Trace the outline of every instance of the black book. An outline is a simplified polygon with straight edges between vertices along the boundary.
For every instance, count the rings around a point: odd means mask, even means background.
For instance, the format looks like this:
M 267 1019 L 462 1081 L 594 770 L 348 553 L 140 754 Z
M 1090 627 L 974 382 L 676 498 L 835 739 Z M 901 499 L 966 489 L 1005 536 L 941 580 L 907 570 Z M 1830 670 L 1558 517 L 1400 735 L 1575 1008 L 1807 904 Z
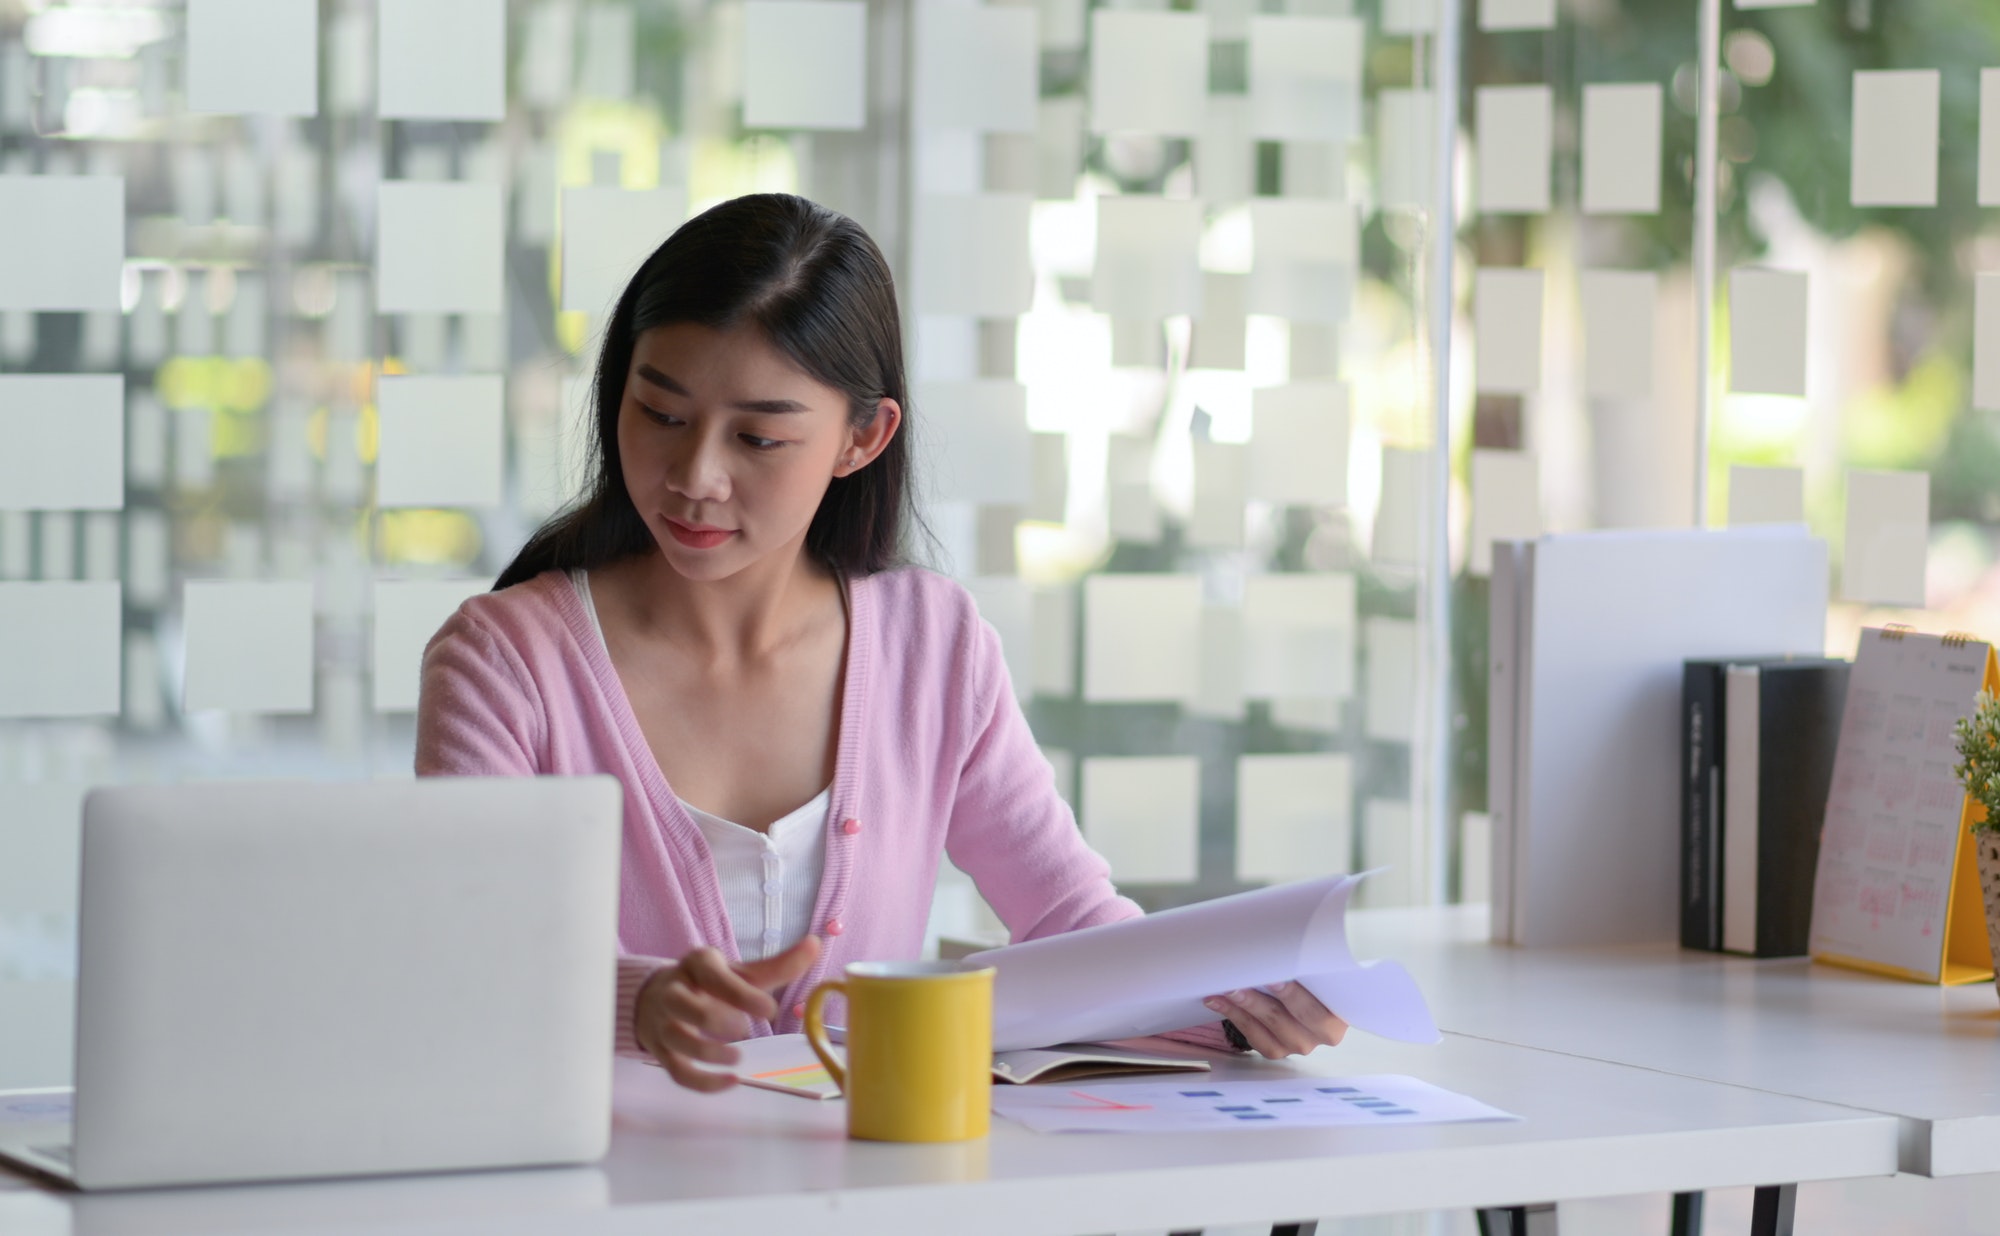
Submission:
M 1683 668 L 1683 946 L 1769 957 L 1804 955 L 1808 950 L 1812 894 L 1819 845 L 1850 666 L 1846 661 L 1817 657 L 1766 657 L 1689 661 Z

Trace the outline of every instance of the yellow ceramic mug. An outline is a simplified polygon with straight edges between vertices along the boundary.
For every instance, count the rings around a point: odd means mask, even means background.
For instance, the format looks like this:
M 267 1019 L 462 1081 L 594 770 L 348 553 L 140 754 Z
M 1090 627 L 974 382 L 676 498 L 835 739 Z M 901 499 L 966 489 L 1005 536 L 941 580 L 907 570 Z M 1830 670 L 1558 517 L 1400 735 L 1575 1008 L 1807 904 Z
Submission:
M 881 962 L 848 964 L 842 980 L 824 982 L 809 996 L 804 1017 L 807 1039 L 848 1100 L 848 1129 L 850 1137 L 895 1142 L 950 1142 L 983 1137 L 989 1131 L 993 968 L 967 968 L 956 962 Z M 836 992 L 847 998 L 846 1063 L 843 1067 L 826 1038 L 823 1014 L 825 999 Z

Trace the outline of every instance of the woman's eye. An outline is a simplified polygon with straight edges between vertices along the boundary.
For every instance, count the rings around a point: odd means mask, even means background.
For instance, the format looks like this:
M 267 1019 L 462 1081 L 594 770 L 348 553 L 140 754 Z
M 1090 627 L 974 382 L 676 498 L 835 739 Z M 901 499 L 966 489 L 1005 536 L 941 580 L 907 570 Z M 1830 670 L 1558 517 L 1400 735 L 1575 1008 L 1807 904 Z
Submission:
M 772 450 L 784 444 L 779 440 L 769 439 L 746 434 L 741 436 L 743 441 L 755 449 L 760 450 Z
M 641 404 L 641 409 L 647 418 L 658 424 L 665 426 L 673 426 L 681 423 L 678 419 L 652 408 Z

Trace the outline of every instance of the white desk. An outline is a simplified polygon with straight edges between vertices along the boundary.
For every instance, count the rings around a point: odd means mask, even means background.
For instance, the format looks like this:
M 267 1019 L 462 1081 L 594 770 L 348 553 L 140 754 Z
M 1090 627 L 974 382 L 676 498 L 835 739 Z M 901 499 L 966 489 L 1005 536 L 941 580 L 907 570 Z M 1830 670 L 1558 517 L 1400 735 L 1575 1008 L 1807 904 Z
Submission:
M 1793 959 L 1758 960 L 1683 950 L 1671 944 L 1589 949 L 1528 949 L 1487 944 L 1484 906 L 1447 910 L 1361 912 L 1351 917 L 1351 936 L 1360 957 L 1394 956 L 1418 977 L 1441 1027 L 1456 1032 L 1896 1115 L 1902 1122 L 1901 1171 L 1934 1176 L 2000 1171 L 2000 1002 L 1992 983 L 1941 989 Z
M 1522 1122 L 1369 1129 L 1138 1135 L 1037 1135 L 998 1119 L 988 1141 L 957 1146 L 895 1146 L 848 1142 L 842 1134 L 843 1108 L 744 1088 L 714 1099 L 679 1091 L 655 1068 L 620 1061 L 613 1151 L 595 1168 L 78 1196 L 26 1188 L 0 1193 L 0 1230 L 16 1236 L 271 1232 L 355 1233 L 789 1231 L 876 1236 L 883 1232 L 1087 1233 L 1512 1205 L 1560 1199 L 1886 1175 L 1895 1171 L 1897 1122 L 1887 1116 L 1455 1035 L 1437 1047 L 1413 1048 L 1358 1036 L 1303 1063 L 1314 1074 L 1409 1072 L 1525 1116 Z M 1220 1076 L 1288 1066 L 1229 1061 Z

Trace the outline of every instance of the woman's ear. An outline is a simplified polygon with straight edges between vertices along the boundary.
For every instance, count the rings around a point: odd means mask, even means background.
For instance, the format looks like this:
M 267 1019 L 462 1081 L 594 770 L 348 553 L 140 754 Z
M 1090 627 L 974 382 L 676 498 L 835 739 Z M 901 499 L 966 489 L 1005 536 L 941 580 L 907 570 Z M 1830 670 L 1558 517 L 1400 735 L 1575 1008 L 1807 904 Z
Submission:
M 902 417 L 900 405 L 893 399 L 884 398 L 879 401 L 875 415 L 865 427 L 849 427 L 849 442 L 837 460 L 833 475 L 845 478 L 865 467 L 881 454 L 898 432 Z

